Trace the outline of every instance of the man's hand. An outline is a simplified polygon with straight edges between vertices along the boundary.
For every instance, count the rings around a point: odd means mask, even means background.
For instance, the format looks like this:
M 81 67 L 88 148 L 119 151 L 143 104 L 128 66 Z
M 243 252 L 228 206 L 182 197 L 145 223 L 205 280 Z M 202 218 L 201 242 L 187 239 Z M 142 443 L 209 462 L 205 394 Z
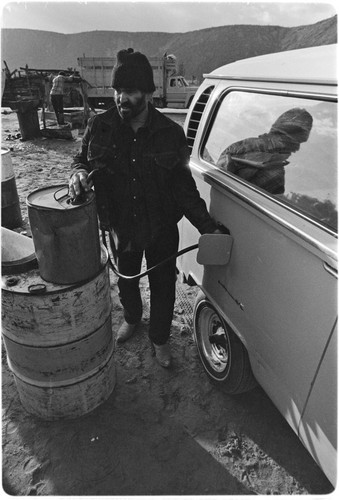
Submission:
M 80 170 L 80 171 L 75 172 L 71 177 L 69 181 L 69 193 L 72 198 L 75 198 L 80 195 L 83 191 L 88 192 L 91 188 L 93 185 L 93 181 L 87 182 L 88 172 L 84 170 Z

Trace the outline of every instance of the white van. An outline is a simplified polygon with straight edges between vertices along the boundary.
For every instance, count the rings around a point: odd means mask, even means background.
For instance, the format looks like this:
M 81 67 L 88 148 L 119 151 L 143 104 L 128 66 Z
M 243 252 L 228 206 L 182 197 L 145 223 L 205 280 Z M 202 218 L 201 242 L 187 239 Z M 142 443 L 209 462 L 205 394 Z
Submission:
M 336 45 L 330 45 L 266 55 L 231 63 L 208 74 L 194 97 L 185 122 L 185 130 L 191 151 L 190 166 L 200 192 L 213 218 L 228 228 L 233 239 L 233 246 L 228 264 L 200 266 L 191 252 L 178 258 L 178 269 L 187 281 L 202 288 L 196 300 L 194 315 L 194 332 L 202 364 L 209 377 L 231 394 L 248 391 L 256 382 L 260 384 L 297 434 L 332 483 L 336 482 L 337 386 L 337 119 Z M 184 219 L 180 223 L 182 249 L 196 242 L 199 236 L 195 228 Z

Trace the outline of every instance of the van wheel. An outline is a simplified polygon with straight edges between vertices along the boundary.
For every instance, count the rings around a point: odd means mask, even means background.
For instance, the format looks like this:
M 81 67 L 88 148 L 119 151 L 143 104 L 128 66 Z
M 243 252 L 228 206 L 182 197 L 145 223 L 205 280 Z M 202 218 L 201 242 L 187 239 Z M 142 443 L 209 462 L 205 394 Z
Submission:
M 257 385 L 256 381 L 253 375 L 247 351 L 243 344 L 208 300 L 201 291 L 197 297 L 194 309 L 194 335 L 201 361 L 206 372 L 210 379 L 223 389 L 227 394 L 236 394 L 245 392 L 253 388 Z

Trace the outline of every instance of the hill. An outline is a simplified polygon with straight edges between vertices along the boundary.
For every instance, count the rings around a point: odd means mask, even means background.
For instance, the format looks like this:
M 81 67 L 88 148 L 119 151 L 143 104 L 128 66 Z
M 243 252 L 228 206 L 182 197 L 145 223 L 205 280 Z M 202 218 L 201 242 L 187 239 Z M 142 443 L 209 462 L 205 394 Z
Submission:
M 49 69 L 57 69 L 76 68 L 77 58 L 84 55 L 88 57 L 101 56 L 113 56 L 122 48 L 132 47 L 150 56 L 166 52 L 175 54 L 185 69 L 185 73 L 188 78 L 195 74 L 200 80 L 203 74 L 220 66 L 237 60 L 259 55 L 293 49 L 337 43 L 337 15 L 314 24 L 290 28 L 277 26 L 237 25 L 217 27 L 183 33 L 95 31 L 72 34 L 68 34 L 26 29 L 2 29 L 2 61 L 6 61 L 11 72 L 27 64 L 30 68 Z

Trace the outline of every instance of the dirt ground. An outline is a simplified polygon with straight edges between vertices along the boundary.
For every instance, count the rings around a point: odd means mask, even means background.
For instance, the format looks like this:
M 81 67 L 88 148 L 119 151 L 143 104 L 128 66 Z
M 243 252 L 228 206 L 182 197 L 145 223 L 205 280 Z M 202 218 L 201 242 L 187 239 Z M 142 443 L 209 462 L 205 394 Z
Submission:
M 143 321 L 135 337 L 114 351 L 117 379 L 114 391 L 107 401 L 91 413 L 74 420 L 44 421 L 28 414 L 21 405 L 12 375 L 3 352 L 2 375 L 3 436 L 2 440 L 3 488 L 6 493 L 17 496 L 36 495 L 44 496 L 83 495 L 99 496 L 188 495 L 235 495 L 304 494 L 323 495 L 332 492 L 333 488 L 280 414 L 259 386 L 247 394 L 230 397 L 211 384 L 204 372 L 192 336 L 190 313 L 197 289 L 178 284 L 178 293 L 171 337 L 171 343 L 174 359 L 173 367 L 168 370 L 161 368 L 152 356 L 147 337 L 148 317 L 148 295 L 147 278 L 142 278 L 146 307 Z M 80 145 L 81 135 L 73 140 L 39 138 L 22 142 L 16 113 L 2 109 L 2 147 L 10 149 L 24 224 L 22 229 L 29 230 L 25 200 L 27 195 L 36 188 L 67 182 L 71 157 Z M 123 316 L 117 295 L 116 279 L 112 273 L 111 282 L 113 331 L 117 329 Z

